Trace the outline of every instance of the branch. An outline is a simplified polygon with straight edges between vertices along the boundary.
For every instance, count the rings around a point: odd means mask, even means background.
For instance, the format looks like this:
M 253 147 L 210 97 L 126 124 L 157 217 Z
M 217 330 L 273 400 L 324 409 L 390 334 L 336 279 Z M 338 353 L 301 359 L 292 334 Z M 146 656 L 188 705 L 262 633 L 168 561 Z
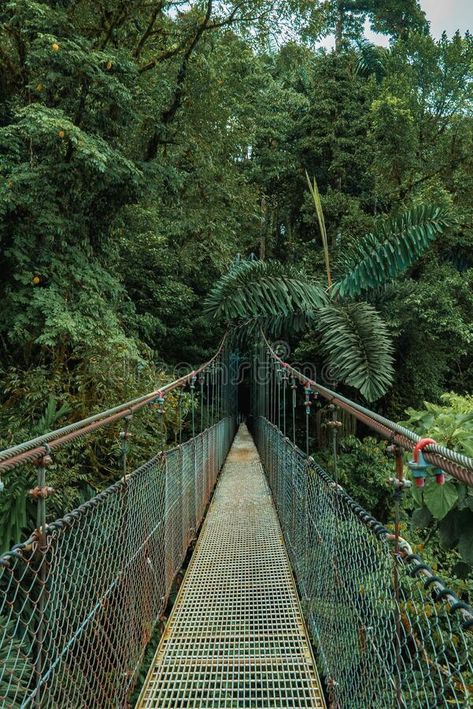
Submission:
M 171 50 L 171 49 L 164 52 L 160 55 L 141 67 L 140 66 L 139 72 L 140 74 L 151 69 L 155 68 L 157 64 L 170 58 L 178 54 L 182 51 L 189 41 L 189 37 L 186 37 L 178 46 Z
M 239 10 L 246 4 L 242 2 L 235 7 L 229 16 L 222 20 L 209 24 L 206 28 L 207 30 L 216 29 L 231 25 L 237 23 L 253 23 L 271 14 L 277 4 L 276 0 L 273 0 L 268 8 L 258 15 L 251 15 L 238 17 L 236 16 Z
M 99 45 L 99 49 L 102 51 L 105 49 L 111 38 L 114 30 L 119 27 L 122 26 L 129 16 L 130 8 L 126 6 L 118 9 L 115 17 L 110 22 L 109 27 L 103 40 Z
M 165 126 L 172 122 L 182 102 L 185 81 L 187 73 L 189 61 L 191 56 L 209 23 L 212 12 L 213 0 L 208 0 L 206 13 L 203 21 L 199 26 L 193 40 L 184 54 L 177 74 L 176 85 L 174 96 L 170 105 L 161 115 L 161 123 Z M 145 161 L 150 161 L 156 157 L 158 146 L 160 142 L 160 135 L 156 129 L 148 144 L 145 157 Z
M 254 22 L 270 12 L 275 3 L 271 2 L 271 9 L 267 10 L 257 17 L 237 17 L 239 10 L 246 4 L 242 2 L 236 5 L 230 14 L 224 19 L 210 23 L 210 14 L 208 17 L 209 19 L 200 26 L 198 31 L 200 35 L 209 30 L 219 29 L 223 27 L 238 23 L 243 23 Z M 161 62 L 167 60 L 180 53 L 188 43 L 189 39 L 187 36 L 176 48 L 168 50 L 151 60 L 139 69 L 139 73 L 143 73 L 156 67 Z
M 154 28 L 155 23 L 159 14 L 161 14 L 165 4 L 165 0 L 160 0 L 151 15 L 150 20 L 146 29 L 144 33 L 139 41 L 137 46 L 133 53 L 133 54 L 138 59 L 143 49 L 146 42 L 152 33 Z
M 220 28 L 229 24 L 233 23 L 239 10 L 244 6 L 244 2 L 236 5 L 233 10 L 228 17 L 221 21 L 212 23 L 207 25 L 206 29 L 213 29 Z
M 449 162 L 444 164 L 438 169 L 411 182 L 400 190 L 399 195 L 402 199 L 416 187 L 433 178 L 439 175 L 447 169 L 454 169 L 470 158 L 472 154 L 467 154 L 455 159 L 452 158 Z

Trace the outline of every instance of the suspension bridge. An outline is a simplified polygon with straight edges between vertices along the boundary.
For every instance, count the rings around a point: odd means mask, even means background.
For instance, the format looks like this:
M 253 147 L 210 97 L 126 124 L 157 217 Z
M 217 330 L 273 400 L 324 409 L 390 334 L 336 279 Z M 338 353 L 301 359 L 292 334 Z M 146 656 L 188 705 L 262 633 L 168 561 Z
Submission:
M 473 707 L 473 611 L 412 550 L 401 534 L 400 500 L 410 482 L 405 477 L 404 455 L 408 452 L 413 481 L 421 487 L 430 475 L 441 486 L 446 474 L 468 486 L 473 486 L 473 460 L 418 435 L 306 377 L 282 360 L 263 336 L 251 352 L 251 410 L 246 427 L 238 410 L 238 361 L 226 338 L 211 361 L 156 391 L 0 452 L 0 473 L 6 482 L 12 469 L 36 470 L 37 483 L 30 493 L 37 510 L 37 525 L 28 538 L 0 558 L 0 707 L 170 707 L 195 708 L 320 707 L 358 709 Z M 105 427 L 118 428 L 123 464 L 117 482 L 55 522 L 48 516 L 48 473 L 58 450 Z M 388 441 L 393 463 L 394 525 L 388 530 L 347 494 L 337 481 L 337 441 L 346 417 L 360 421 Z M 181 425 L 175 448 L 151 452 L 149 461 L 130 471 L 128 460 L 134 416 L 149 406 L 162 418 L 170 396 L 177 392 L 190 400 L 189 438 L 183 441 Z M 314 408 L 323 404 L 334 464 L 327 473 L 309 453 Z

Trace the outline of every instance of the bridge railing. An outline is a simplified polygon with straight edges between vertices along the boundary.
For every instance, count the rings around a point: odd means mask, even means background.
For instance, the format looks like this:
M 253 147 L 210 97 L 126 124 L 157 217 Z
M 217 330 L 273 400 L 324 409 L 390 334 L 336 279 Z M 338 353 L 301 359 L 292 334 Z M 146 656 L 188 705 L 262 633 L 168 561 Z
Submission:
M 0 706 L 17 707 L 100 707 L 125 706 L 137 679 L 146 646 L 167 604 L 173 582 L 197 533 L 218 474 L 234 437 L 236 423 L 235 398 L 235 377 L 228 376 L 232 365 L 223 351 L 217 363 L 213 361 L 202 370 L 203 377 L 209 377 L 209 368 L 219 367 L 207 400 L 197 402 L 192 415 L 201 416 L 204 430 L 175 448 L 159 453 L 129 475 L 125 472 L 118 481 L 84 504 L 57 521 L 47 524 L 44 517 L 30 537 L 0 558 Z M 3 458 L 7 462 L 22 454 L 49 454 L 43 437 L 20 450 L 14 450 Z M 178 381 L 178 386 L 199 384 L 196 372 Z M 72 433 L 67 430 L 48 437 L 49 445 Z M 221 419 L 205 428 L 205 421 L 215 420 L 215 415 Z M 212 407 L 212 416 L 205 414 L 204 405 Z M 117 406 L 120 417 L 128 409 Z M 98 418 L 105 426 L 109 416 Z M 87 423 L 72 430 L 80 431 L 87 427 Z M 165 404 L 159 390 L 160 407 Z M 29 461 L 21 458 L 18 465 Z
M 403 485 L 402 449 L 412 449 L 420 437 L 308 379 L 281 360 L 265 341 L 256 353 L 253 374 L 253 403 L 255 438 L 274 498 L 288 550 L 301 594 L 306 621 L 312 635 L 331 706 L 355 709 L 401 707 L 405 709 L 439 706 L 471 707 L 473 700 L 473 610 L 463 602 L 423 562 L 400 536 L 399 515 L 395 515 L 395 530 L 393 534 L 351 498 L 309 455 L 309 423 L 313 395 L 318 393 L 328 400 L 331 412 L 329 422 L 336 461 L 337 409 L 341 407 L 394 442 L 398 476 L 393 481 L 397 500 Z M 425 448 L 431 461 L 468 482 L 472 460 L 439 446 Z M 305 420 L 299 432 L 296 415 L 299 401 Z M 296 444 L 305 438 L 305 453 Z M 296 396 L 302 384 L 304 397 Z
M 470 707 L 473 695 L 473 615 L 411 551 L 405 543 L 401 543 L 401 553 L 394 557 L 392 535 L 363 509 L 312 459 L 295 446 L 275 425 L 261 417 L 256 420 L 256 441 L 270 484 L 301 595 L 305 617 L 313 638 L 321 669 L 325 677 L 332 706 L 354 709 L 402 707 L 406 709 L 440 706 Z

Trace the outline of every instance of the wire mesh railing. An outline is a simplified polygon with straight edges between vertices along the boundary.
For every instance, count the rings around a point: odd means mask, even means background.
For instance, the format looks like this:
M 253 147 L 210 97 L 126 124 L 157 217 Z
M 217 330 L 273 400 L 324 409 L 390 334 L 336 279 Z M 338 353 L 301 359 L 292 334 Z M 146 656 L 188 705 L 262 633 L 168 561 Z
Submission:
M 227 349 L 224 339 L 214 358 L 200 368 L 151 393 L 1 452 L 0 467 L 7 475 L 15 468 L 36 463 L 37 486 L 29 493 L 36 503 L 38 525 L 28 538 L 0 558 L 0 707 L 124 707 L 138 677 L 144 653 L 156 623 L 165 609 L 174 580 L 197 533 L 218 474 L 235 434 L 237 361 Z M 47 524 L 47 499 L 54 491 L 48 486 L 49 468 L 56 450 L 67 446 L 75 438 L 87 435 L 122 418 L 125 429 L 120 432 L 122 459 L 120 480 L 57 521 Z M 181 406 L 175 430 L 176 447 L 159 453 L 129 474 L 130 426 L 132 414 L 150 404 L 163 425 L 167 394 L 175 390 L 179 402 L 188 386 L 190 440 L 183 442 Z
M 134 683 L 155 624 L 164 610 L 173 581 L 184 560 L 187 549 L 201 523 L 207 502 L 236 430 L 233 417 L 227 416 L 189 441 L 157 456 L 62 519 L 46 526 L 43 535 L 37 530 L 27 541 L 0 558 L 0 682 L 0 706 L 108 707 L 124 706 Z
M 398 554 L 394 554 L 392 535 L 355 502 L 315 461 L 300 450 L 272 423 L 260 415 L 255 422 L 255 438 L 273 494 L 303 602 L 306 619 L 316 647 L 320 669 L 325 676 L 331 706 L 355 709 L 390 709 L 395 706 L 410 709 L 425 709 L 429 707 L 471 707 L 473 702 L 473 612 L 453 594 L 401 540 Z

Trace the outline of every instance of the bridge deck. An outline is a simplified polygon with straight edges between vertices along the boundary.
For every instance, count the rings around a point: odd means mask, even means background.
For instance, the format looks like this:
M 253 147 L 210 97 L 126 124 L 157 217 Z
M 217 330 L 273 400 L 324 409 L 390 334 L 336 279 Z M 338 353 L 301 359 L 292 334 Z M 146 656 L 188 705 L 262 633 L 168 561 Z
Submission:
M 227 459 L 201 533 L 167 626 L 149 672 L 137 706 L 141 708 L 177 708 L 196 709 L 325 707 L 324 701 L 279 523 L 256 449 L 246 427 L 242 425 Z

